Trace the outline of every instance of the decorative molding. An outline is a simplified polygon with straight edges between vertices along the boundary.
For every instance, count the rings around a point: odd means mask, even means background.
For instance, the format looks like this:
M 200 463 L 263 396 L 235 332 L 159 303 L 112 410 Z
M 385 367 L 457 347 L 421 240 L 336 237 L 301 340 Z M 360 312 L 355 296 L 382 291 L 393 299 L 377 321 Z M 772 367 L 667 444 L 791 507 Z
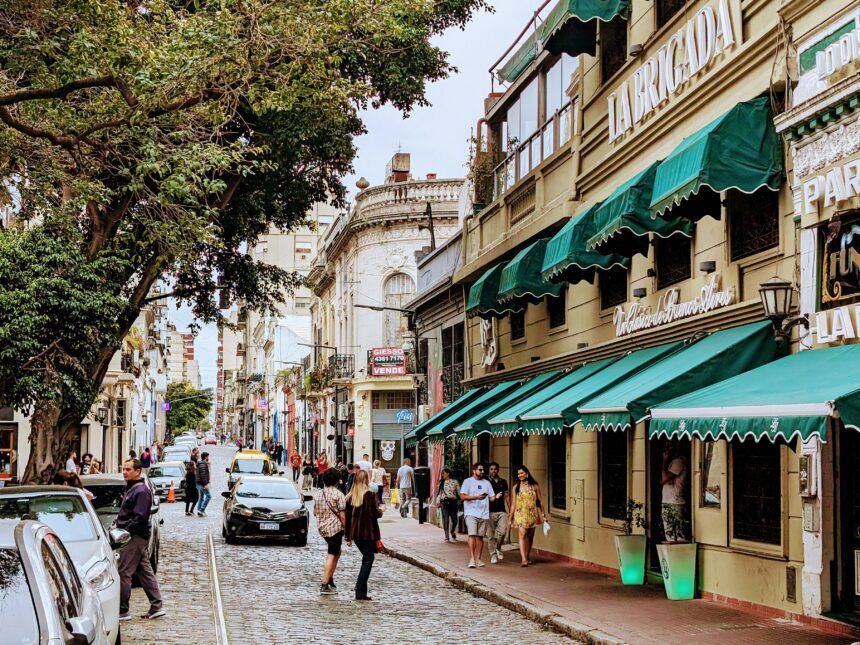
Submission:
M 793 161 L 795 182 L 814 172 L 832 165 L 854 153 L 860 151 L 860 119 L 848 124 L 840 125 L 837 129 L 820 137 L 804 146 L 792 145 L 791 150 Z

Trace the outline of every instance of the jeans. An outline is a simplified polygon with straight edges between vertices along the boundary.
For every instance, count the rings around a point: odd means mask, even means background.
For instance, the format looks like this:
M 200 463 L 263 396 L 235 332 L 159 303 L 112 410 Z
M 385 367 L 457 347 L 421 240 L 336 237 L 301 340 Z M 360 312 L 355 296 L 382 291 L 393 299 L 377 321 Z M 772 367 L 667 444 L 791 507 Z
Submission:
M 120 613 L 128 613 L 132 582 L 132 576 L 136 573 L 143 589 L 150 603 L 150 611 L 156 611 L 162 609 L 162 601 L 158 584 L 151 566 L 148 550 L 148 539 L 135 535 L 119 552 L 118 570 L 120 578 Z
M 495 554 L 502 546 L 507 530 L 507 512 L 491 512 L 490 515 L 488 528 L 489 550 L 491 555 Z
M 399 506 L 400 514 L 403 518 L 407 516 L 410 505 L 412 494 L 412 488 L 399 488 Z
M 199 501 L 198 500 L 197 511 L 203 513 L 204 512 L 211 498 L 210 490 L 202 484 L 198 483 L 197 486 Z
M 355 597 L 360 598 L 367 597 L 367 584 L 375 557 L 376 549 L 376 542 L 372 540 L 356 540 L 355 543 L 362 555 L 362 560 L 360 569 L 355 588 Z
M 300 472 L 300 468 L 298 467 L 293 467 L 292 470 L 293 482 L 297 482 L 299 477 Z
M 449 525 L 450 527 L 450 535 L 456 537 L 458 521 L 458 506 L 456 500 L 442 500 L 441 507 L 442 523 L 445 534 L 445 538 L 449 540 Z

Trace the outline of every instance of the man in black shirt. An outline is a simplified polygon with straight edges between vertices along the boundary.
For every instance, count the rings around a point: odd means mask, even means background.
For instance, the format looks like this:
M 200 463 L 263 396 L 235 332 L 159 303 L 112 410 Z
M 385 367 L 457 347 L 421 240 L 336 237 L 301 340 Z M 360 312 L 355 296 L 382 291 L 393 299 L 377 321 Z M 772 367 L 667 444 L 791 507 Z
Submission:
M 490 462 L 489 467 L 489 480 L 495 494 L 489 498 L 489 519 L 488 530 L 490 561 L 492 565 L 503 559 L 501 548 L 507 531 L 509 494 L 508 482 L 499 476 L 500 465 L 496 462 Z

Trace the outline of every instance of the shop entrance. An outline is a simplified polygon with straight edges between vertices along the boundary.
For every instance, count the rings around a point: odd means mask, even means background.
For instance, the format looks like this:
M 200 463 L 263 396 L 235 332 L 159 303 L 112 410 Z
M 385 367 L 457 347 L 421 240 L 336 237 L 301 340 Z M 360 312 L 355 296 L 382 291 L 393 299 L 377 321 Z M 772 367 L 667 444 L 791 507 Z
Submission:
M 649 567 L 653 572 L 660 572 L 660 565 L 656 545 L 664 541 L 666 537 L 662 516 L 663 491 L 662 474 L 665 452 L 669 449 L 670 455 L 668 460 L 670 464 L 679 458 L 685 469 L 673 494 L 678 495 L 683 501 L 683 515 L 686 519 L 684 527 L 684 537 L 691 539 L 690 521 L 691 513 L 692 442 L 688 439 L 654 439 L 648 441 L 649 460 L 648 483 L 648 507 Z M 667 489 L 667 496 L 671 496 L 669 489 Z
M 833 434 L 837 437 L 839 453 L 840 548 L 839 559 L 841 571 L 841 592 L 839 596 L 839 610 L 853 613 L 860 620 L 860 585 L 858 581 L 860 577 L 860 433 L 845 429 L 841 422 Z

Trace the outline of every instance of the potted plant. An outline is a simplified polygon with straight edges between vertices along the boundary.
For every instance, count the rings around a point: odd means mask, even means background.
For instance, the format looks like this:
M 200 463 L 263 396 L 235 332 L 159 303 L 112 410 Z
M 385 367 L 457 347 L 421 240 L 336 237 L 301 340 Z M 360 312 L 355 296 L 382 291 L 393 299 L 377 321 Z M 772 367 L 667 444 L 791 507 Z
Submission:
M 697 556 L 697 546 L 695 542 L 686 540 L 686 523 L 682 509 L 679 505 L 667 505 L 663 506 L 663 516 L 664 530 L 667 540 L 657 545 L 657 550 L 667 598 L 671 600 L 687 600 L 694 599 Z
M 646 538 L 644 534 L 633 534 L 633 528 L 646 528 L 647 524 L 642 513 L 643 503 L 628 497 L 623 524 L 624 535 L 618 535 L 614 536 L 622 584 L 628 585 L 644 585 L 645 573 Z

